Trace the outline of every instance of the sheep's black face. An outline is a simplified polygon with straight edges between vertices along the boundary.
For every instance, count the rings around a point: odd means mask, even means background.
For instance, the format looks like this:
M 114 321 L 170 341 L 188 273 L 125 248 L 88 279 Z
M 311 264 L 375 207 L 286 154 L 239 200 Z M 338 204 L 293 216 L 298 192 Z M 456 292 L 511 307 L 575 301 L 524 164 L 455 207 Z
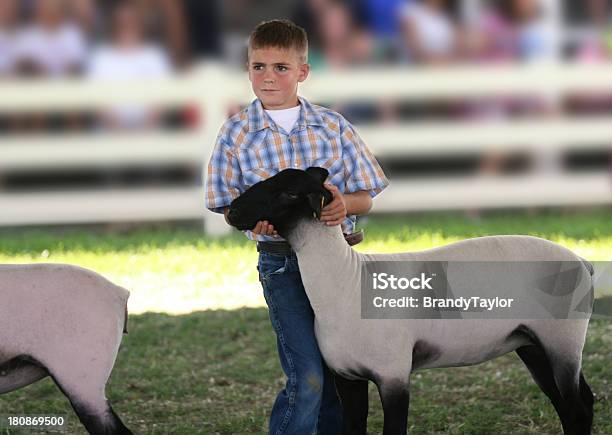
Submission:
M 298 220 L 305 217 L 320 216 L 321 209 L 333 200 L 331 192 L 324 188 L 323 184 L 328 175 L 328 171 L 323 168 L 310 167 L 306 170 L 286 169 L 268 179 L 253 185 L 231 203 L 228 218 L 230 224 L 240 230 L 246 230 L 253 229 L 258 222 L 265 220 L 272 224 L 279 234 L 284 237 L 288 231 L 296 224 Z

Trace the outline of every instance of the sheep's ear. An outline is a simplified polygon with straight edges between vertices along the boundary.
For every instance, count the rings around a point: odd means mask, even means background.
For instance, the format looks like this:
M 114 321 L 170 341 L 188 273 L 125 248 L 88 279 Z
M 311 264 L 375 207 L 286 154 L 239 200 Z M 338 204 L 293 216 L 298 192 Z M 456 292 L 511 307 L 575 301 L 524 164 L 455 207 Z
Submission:
M 328 170 L 324 168 L 320 167 L 310 167 L 306 169 L 306 172 L 312 176 L 322 184 L 324 183 L 327 178 L 329 174 Z
M 322 193 L 309 193 L 307 196 L 309 204 L 313 211 L 316 218 L 319 219 L 321 215 L 321 211 L 324 204 L 325 199 Z

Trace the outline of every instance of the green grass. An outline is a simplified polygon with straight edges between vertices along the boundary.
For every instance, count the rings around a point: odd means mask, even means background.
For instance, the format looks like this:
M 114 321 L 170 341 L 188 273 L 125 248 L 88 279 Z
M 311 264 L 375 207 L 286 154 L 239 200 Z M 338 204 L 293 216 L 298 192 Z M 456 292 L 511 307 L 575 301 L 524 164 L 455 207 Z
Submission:
M 109 399 L 121 417 L 137 434 L 232 434 L 265 433 L 267 415 L 282 381 L 275 345 L 266 310 L 262 308 L 246 308 L 232 311 L 215 310 L 176 316 L 150 313 L 131 317 L 130 332 L 125 338 L 107 391 Z M 493 433 L 560 434 L 560 425 L 552 407 L 531 379 L 526 370 L 513 353 L 478 366 L 461 368 L 426 370 L 412 375 L 410 421 L 411 433 L 453 433 L 472 434 Z M 595 416 L 595 434 L 609 434 L 612 429 L 610 370 L 609 363 L 612 356 L 611 323 L 604 320 L 591 321 L 585 352 L 584 372 L 596 395 Z M 83 433 L 67 402 L 50 380 L 46 379 L 29 387 L 0 397 L 0 413 L 54 413 L 68 415 L 69 433 Z M 370 434 L 382 431 L 382 415 L 376 392 L 370 388 Z
M 73 230 L 39 229 L 0 232 L 0 263 L 21 263 L 39 261 L 70 262 L 94 269 L 132 290 L 130 305 L 131 314 L 129 325 L 130 333 L 126 335 L 106 393 L 124 422 L 138 434 L 241 434 L 266 432 L 267 414 L 283 381 L 276 351 L 276 345 L 256 276 L 254 247 L 238 234 L 216 240 L 203 236 L 197 227 L 148 227 L 120 234 L 89 228 Z M 411 433 L 450 433 L 471 434 L 494 433 L 555 434 L 561 431 L 555 412 L 514 354 L 472 367 L 421 371 L 412 376 L 410 420 Z M 424 249 L 472 236 L 515 233 L 537 235 L 559 242 L 590 260 L 612 260 L 612 212 L 602 209 L 582 212 L 488 213 L 477 223 L 457 214 L 435 214 L 376 217 L 364 222 L 367 239 L 358 250 L 372 252 Z M 612 323 L 607 319 L 591 320 L 584 356 L 584 373 L 596 395 L 594 434 L 612 433 L 611 393 Z M 48 378 L 26 388 L 0 396 L 0 414 L 48 413 L 68 415 L 70 433 L 84 433 L 64 396 Z M 376 392 L 371 388 L 370 434 L 381 432 L 382 415 Z

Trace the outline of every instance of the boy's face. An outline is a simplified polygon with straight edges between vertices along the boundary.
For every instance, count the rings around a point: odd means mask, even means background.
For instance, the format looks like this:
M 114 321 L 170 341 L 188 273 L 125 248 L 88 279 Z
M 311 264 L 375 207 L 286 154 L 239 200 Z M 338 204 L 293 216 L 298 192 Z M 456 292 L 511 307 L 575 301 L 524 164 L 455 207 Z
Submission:
M 298 105 L 297 92 L 297 84 L 304 81 L 307 77 L 309 72 L 309 65 L 302 63 L 299 55 L 296 50 L 292 49 L 287 50 L 274 47 L 267 47 L 251 50 L 248 63 L 249 78 L 254 92 L 261 101 L 265 109 L 274 110 L 287 109 Z

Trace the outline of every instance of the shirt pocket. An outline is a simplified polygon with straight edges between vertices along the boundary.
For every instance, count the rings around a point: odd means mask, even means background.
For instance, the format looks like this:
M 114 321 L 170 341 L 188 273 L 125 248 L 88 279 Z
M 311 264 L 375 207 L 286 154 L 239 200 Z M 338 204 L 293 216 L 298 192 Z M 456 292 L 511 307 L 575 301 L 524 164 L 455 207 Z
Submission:
M 330 176 L 337 174 L 342 171 L 343 164 L 342 159 L 342 146 L 340 136 L 335 134 L 317 129 L 317 131 L 308 131 L 308 141 L 310 145 L 309 155 L 305 159 L 306 166 L 322 167 L 326 169 L 330 172 Z
M 238 155 L 244 184 L 249 187 L 274 175 L 278 172 L 290 166 L 290 160 L 286 150 L 286 144 L 275 140 L 273 132 L 269 132 L 258 140 L 238 149 Z
M 344 186 L 345 172 L 344 163 L 341 155 L 336 155 L 332 154 L 326 155 L 323 154 L 318 156 L 310 162 L 307 166 L 318 167 L 325 168 L 329 173 L 327 181 L 339 187 Z

